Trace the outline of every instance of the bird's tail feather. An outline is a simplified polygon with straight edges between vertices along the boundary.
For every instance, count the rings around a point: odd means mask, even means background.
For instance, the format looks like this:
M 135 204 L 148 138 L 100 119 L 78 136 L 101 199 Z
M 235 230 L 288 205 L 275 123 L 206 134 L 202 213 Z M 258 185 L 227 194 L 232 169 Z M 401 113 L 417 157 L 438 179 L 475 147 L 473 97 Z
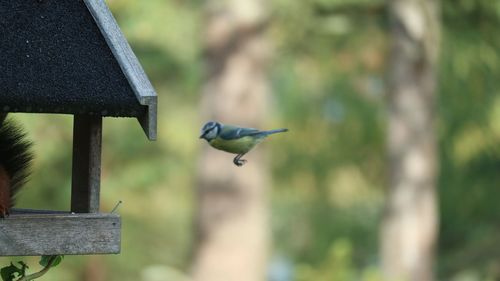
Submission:
M 269 135 L 277 133 L 286 132 L 289 130 L 285 128 L 280 128 L 282 129 L 277 129 L 265 131 L 261 132 L 264 133 L 265 135 Z

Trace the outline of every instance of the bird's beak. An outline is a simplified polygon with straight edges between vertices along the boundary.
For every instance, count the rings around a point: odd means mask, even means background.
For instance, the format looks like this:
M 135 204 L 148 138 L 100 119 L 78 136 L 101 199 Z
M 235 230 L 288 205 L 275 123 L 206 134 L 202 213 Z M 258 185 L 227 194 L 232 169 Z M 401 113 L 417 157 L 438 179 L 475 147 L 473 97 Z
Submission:
M 203 139 L 205 135 L 205 133 L 204 133 L 200 135 L 199 139 Z

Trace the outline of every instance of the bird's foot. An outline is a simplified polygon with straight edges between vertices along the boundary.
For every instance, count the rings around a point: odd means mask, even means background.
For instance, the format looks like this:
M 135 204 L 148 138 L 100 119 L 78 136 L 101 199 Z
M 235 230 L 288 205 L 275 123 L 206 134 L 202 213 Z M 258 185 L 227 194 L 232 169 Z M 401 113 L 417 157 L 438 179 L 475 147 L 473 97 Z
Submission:
M 241 156 L 238 156 L 234 158 L 233 162 L 236 166 L 240 167 L 244 165 L 244 164 L 248 161 L 244 159 L 240 159 Z

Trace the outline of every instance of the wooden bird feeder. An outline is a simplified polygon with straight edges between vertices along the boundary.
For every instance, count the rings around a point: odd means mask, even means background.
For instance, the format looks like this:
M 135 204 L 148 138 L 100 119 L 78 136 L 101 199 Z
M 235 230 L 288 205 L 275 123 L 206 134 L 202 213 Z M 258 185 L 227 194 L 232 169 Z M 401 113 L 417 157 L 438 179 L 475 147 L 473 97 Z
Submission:
M 132 117 L 137 119 L 150 140 L 156 139 L 157 105 L 157 95 L 111 13 L 103 0 L 84 0 L 64 1 L 42 0 L 12 0 L 0 2 L 0 118 L 11 112 L 70 114 L 74 116 L 71 203 L 71 212 L 23 210 L 13 210 L 10 217 L 0 220 L 0 256 L 95 254 L 120 253 L 121 220 L 118 214 L 99 212 L 102 124 L 102 117 Z

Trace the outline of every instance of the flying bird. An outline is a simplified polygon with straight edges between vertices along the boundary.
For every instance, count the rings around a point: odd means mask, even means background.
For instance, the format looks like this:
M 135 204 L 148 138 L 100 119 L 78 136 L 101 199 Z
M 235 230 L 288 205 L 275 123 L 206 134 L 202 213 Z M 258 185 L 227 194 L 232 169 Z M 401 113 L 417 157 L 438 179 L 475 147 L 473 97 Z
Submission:
M 246 163 L 247 161 L 240 158 L 250 151 L 254 147 L 268 136 L 272 134 L 289 131 L 285 128 L 272 130 L 262 131 L 252 128 L 245 128 L 232 125 L 226 125 L 219 122 L 209 121 L 202 127 L 201 132 L 200 139 L 205 139 L 213 148 L 238 155 L 233 160 L 234 164 L 239 167 Z

